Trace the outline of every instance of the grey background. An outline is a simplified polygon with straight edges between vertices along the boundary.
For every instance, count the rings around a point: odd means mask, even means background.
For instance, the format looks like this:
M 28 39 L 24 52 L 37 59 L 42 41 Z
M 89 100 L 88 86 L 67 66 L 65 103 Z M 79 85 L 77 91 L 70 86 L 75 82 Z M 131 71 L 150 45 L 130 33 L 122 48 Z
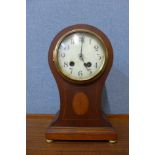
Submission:
M 103 93 L 103 97 L 105 101 L 104 106 L 104 111 L 107 113 L 128 113 L 128 105 L 129 97 L 128 86 L 129 78 L 128 71 L 129 73 L 128 62 L 129 43 L 128 30 L 129 19 L 128 14 L 128 0 L 27 0 L 27 38 L 27 56 L 26 54 L 27 62 L 27 107 L 27 113 L 56 113 L 59 108 L 59 98 L 57 86 L 53 76 L 50 71 L 47 58 L 48 54 L 48 50 L 51 42 L 55 35 L 62 29 L 68 26 L 75 24 L 82 23 L 89 24 L 95 26 L 101 30 L 107 35 L 111 42 L 114 50 L 114 61 L 112 69 L 106 82 L 105 89 Z

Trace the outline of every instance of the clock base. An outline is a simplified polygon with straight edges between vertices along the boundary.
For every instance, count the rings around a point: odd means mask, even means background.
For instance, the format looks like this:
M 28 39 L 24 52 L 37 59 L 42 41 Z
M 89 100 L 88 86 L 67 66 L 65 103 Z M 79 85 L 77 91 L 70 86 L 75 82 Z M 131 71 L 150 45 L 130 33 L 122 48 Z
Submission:
M 45 135 L 46 139 L 50 140 L 99 140 L 112 141 L 116 141 L 117 139 L 117 135 L 113 128 L 111 127 L 66 127 L 50 126 L 47 131 Z

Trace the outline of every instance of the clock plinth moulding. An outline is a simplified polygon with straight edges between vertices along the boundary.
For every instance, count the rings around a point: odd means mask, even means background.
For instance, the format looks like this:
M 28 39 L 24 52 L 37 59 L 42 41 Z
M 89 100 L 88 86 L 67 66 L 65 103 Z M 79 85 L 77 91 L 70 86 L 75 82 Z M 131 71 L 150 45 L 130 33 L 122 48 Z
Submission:
M 105 82 L 112 65 L 113 59 L 113 53 L 111 44 L 109 40 L 103 32 L 96 28 L 92 26 L 83 24 L 77 24 L 79 25 L 74 25 L 66 28 L 57 34 L 50 46 L 48 59 L 50 67 L 58 86 L 60 98 L 60 109 L 55 118 L 51 123 L 48 128 L 45 134 L 47 141 L 54 140 L 105 140 L 113 143 L 117 141 L 117 135 L 111 124 L 107 119 L 104 113 L 103 113 L 101 104 L 102 92 Z M 55 55 L 58 44 L 60 44 L 63 39 L 62 37 L 76 32 L 83 32 L 90 33 L 94 35 L 99 38 L 104 45 L 106 51 L 107 56 L 105 62 L 105 64 L 102 69 L 98 74 L 91 78 L 87 80 L 74 80 L 68 77 L 64 76 L 59 69 L 55 61 Z

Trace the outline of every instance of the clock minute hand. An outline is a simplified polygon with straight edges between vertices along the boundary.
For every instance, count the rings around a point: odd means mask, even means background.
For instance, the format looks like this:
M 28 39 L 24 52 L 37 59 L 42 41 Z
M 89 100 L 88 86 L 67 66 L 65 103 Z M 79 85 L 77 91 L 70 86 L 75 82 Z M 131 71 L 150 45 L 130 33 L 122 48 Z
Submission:
M 81 44 L 80 55 L 79 55 L 81 60 L 84 62 L 82 51 L 83 47 L 83 36 L 81 39 Z

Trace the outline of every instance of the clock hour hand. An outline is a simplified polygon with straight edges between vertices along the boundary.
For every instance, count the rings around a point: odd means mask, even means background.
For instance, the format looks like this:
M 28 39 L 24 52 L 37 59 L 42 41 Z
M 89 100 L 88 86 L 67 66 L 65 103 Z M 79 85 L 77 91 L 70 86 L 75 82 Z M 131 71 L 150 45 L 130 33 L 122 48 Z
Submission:
M 83 56 L 81 52 L 79 55 L 80 60 L 82 60 L 84 62 Z

